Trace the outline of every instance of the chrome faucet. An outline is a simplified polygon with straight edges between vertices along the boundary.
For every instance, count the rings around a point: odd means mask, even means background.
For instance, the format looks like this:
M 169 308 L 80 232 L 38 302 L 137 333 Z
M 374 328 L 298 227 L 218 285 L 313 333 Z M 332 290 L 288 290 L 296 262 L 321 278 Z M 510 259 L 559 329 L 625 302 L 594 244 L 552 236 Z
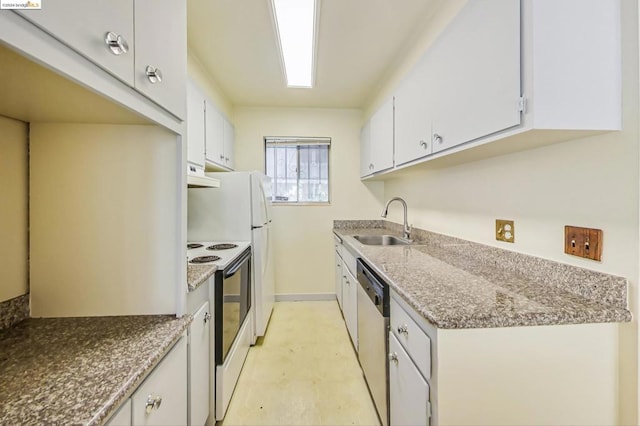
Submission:
M 402 198 L 398 197 L 393 197 L 387 202 L 381 215 L 384 219 L 387 217 L 389 205 L 394 201 L 399 201 L 403 205 L 404 213 L 403 236 L 405 239 L 410 240 L 412 227 L 408 225 L 407 214 L 407 204 Z

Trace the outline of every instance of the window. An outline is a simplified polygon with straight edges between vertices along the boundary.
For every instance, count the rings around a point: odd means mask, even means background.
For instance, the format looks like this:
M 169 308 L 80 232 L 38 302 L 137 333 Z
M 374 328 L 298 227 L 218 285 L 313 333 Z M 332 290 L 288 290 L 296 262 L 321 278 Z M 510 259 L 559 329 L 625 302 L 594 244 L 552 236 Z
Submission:
M 266 174 L 272 178 L 273 186 L 273 203 L 297 203 L 301 204 L 318 203 L 329 203 L 329 160 L 330 138 L 286 138 L 266 137 L 265 142 L 265 164 Z

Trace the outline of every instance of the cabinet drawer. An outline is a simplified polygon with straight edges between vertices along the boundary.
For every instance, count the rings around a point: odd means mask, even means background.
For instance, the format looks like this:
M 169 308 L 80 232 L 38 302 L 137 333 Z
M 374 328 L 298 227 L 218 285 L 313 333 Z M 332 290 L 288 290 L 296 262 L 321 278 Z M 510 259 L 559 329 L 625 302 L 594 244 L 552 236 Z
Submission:
M 334 235 L 334 247 L 337 254 L 341 257 L 342 257 L 342 252 L 344 249 L 341 241 L 338 237 Z
M 109 420 L 106 424 L 108 426 L 131 426 L 131 400 L 127 399 L 126 401 L 119 409 Z
M 429 338 L 403 308 L 391 297 L 390 304 L 390 323 L 391 331 L 406 350 L 409 355 L 425 378 L 429 379 L 431 375 L 431 343 Z
M 343 247 L 342 250 L 341 254 L 343 259 L 343 265 L 346 266 L 349 271 L 354 277 L 357 276 L 357 262 L 356 258 L 347 248 Z
M 186 424 L 187 420 L 187 353 L 186 338 L 181 338 L 136 391 L 131 397 L 132 405 L 132 415 L 133 425 L 171 425 Z M 147 405 L 152 404 L 155 399 L 157 406 L 147 409 Z

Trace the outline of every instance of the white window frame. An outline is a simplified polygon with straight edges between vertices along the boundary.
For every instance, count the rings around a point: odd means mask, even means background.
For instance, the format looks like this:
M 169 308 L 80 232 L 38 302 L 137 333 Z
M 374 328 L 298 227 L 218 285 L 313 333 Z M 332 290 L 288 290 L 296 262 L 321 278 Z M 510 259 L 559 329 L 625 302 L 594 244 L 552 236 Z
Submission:
M 297 146 L 298 164 L 300 164 L 299 158 L 300 152 L 299 146 L 310 145 L 327 145 L 327 201 L 280 201 L 272 200 L 272 205 L 277 206 L 326 206 L 331 204 L 331 137 L 264 137 L 264 170 L 267 175 L 267 149 L 269 145 L 276 145 L 281 144 L 284 146 Z M 299 188 L 300 176 L 300 169 L 298 166 L 296 180 L 296 187 Z M 273 193 L 275 199 L 276 189 L 276 180 L 273 176 Z

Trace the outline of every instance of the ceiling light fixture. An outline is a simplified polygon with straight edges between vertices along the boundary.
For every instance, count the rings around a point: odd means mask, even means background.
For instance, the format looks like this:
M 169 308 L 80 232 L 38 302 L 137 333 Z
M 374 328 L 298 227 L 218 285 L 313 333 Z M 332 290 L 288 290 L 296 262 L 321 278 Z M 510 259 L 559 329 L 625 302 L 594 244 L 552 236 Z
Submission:
M 275 30 L 278 37 L 280 50 L 284 72 L 288 87 L 309 88 L 313 87 L 314 79 L 316 27 L 318 8 L 315 0 L 271 0 L 275 23 Z

